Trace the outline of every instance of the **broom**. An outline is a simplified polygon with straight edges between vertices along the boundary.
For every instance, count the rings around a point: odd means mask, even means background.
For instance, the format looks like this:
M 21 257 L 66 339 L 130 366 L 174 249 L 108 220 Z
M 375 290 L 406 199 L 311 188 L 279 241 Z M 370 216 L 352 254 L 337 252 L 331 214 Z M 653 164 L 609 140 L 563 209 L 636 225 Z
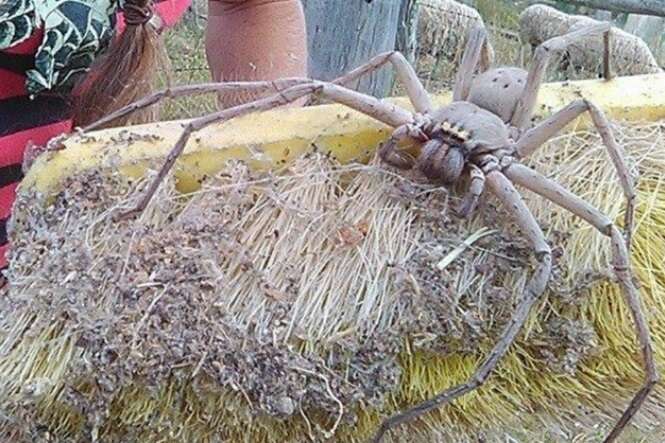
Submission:
M 364 441 L 385 414 L 421 400 L 469 375 L 504 323 L 528 271 L 528 246 L 490 199 L 470 222 L 455 219 L 446 212 L 449 195 L 372 165 L 343 165 L 322 155 L 304 157 L 281 174 L 257 172 L 235 162 L 193 194 L 185 197 L 170 183 L 136 224 L 106 223 L 113 210 L 131 205 L 145 183 L 108 170 L 73 174 L 55 196 L 27 190 L 20 197 L 13 226 L 12 288 L 2 301 L 0 336 L 0 405 L 8 439 L 56 438 L 60 440 L 145 441 Z M 488 385 L 393 436 L 395 441 L 470 440 L 566 441 L 582 435 L 592 442 L 639 384 L 640 370 L 629 317 L 612 282 L 603 275 L 609 264 L 604 238 L 535 197 L 528 202 L 546 228 L 550 241 L 563 251 L 551 289 L 515 347 Z M 659 361 L 663 361 L 663 328 L 655 321 L 661 311 L 664 207 L 660 173 L 664 162 L 662 125 L 623 126 L 618 135 L 640 177 L 638 219 L 633 258 L 650 316 Z M 559 138 L 533 160 L 537 167 L 620 221 L 621 193 L 596 135 L 580 132 Z M 641 416 L 633 438 L 660 438 L 659 390 Z

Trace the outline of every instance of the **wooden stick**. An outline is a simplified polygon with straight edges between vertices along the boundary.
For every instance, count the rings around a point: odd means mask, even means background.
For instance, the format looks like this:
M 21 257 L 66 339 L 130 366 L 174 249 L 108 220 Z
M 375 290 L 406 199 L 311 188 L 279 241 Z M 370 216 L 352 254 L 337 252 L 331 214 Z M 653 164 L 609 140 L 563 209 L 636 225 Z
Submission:
M 582 6 L 585 6 L 597 9 L 645 15 L 649 15 L 665 17 L 665 0 L 559 0 L 565 3 Z

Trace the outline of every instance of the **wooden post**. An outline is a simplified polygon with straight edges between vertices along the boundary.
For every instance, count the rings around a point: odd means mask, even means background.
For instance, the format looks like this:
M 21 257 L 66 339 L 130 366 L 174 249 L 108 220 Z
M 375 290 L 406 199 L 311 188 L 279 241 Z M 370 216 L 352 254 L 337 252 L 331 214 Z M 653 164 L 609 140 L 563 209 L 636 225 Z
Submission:
M 396 45 L 397 50 L 403 53 L 410 63 L 415 64 L 418 50 L 418 40 L 417 36 L 419 15 L 419 4 L 417 0 L 403 0 L 400 11 L 399 18 Z
M 665 0 L 558 0 L 563 3 L 567 3 L 581 6 L 585 6 L 597 9 L 610 10 L 618 12 L 623 12 L 636 14 L 660 16 L 665 18 Z
M 310 57 L 310 75 L 318 79 L 329 80 L 367 61 L 374 55 L 395 49 L 397 32 L 401 8 L 403 0 L 308 0 L 302 0 L 306 13 Z M 379 73 L 362 80 L 356 89 L 379 97 L 385 97 L 390 93 L 393 78 L 391 70 L 383 69 Z
M 665 17 L 661 17 L 647 16 L 635 14 L 629 14 L 624 30 L 640 37 L 650 46 L 655 54 L 659 53 L 665 31 Z

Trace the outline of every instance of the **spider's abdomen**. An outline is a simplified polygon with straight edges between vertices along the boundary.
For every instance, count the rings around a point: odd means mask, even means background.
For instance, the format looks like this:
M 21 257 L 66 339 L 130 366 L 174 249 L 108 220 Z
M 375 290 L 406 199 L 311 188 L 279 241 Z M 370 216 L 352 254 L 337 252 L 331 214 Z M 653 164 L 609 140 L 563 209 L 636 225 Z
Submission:
M 477 76 L 472 83 L 468 99 L 468 101 L 499 116 L 505 122 L 510 121 L 518 101 L 524 90 L 528 73 L 522 69 L 513 67 L 503 67 L 489 70 Z

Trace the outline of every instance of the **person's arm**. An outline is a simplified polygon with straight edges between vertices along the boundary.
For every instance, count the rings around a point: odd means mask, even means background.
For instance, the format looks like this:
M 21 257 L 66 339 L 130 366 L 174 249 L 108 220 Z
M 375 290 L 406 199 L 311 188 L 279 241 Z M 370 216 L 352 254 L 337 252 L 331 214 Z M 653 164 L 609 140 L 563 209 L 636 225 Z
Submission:
M 209 0 L 209 12 L 206 36 L 206 52 L 213 79 L 217 81 L 239 81 L 272 80 L 285 77 L 307 77 L 307 45 L 304 13 L 300 0 Z M 249 94 L 226 94 L 220 97 L 220 106 L 227 107 L 251 101 L 254 97 Z

